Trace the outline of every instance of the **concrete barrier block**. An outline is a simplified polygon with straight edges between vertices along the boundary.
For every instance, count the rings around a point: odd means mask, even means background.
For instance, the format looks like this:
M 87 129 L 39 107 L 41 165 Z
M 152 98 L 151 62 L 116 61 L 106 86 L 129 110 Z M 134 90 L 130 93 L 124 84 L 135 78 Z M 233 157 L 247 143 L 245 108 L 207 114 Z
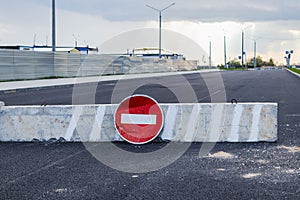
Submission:
M 236 104 L 221 103 L 217 104 L 161 104 L 165 119 L 164 126 L 159 136 L 163 140 L 183 142 L 253 142 L 262 141 L 273 142 L 277 140 L 277 111 L 278 107 L 276 103 L 246 103 Z M 31 141 L 36 138 L 41 141 L 53 138 L 63 138 L 67 141 L 98 142 L 123 141 L 117 133 L 114 126 L 114 115 L 117 105 L 95 105 L 75 106 L 71 105 L 65 106 L 49 106 L 45 107 L 37 106 L 1 106 L 0 102 L 0 141 Z
M 169 108 L 166 115 L 168 116 L 168 113 L 176 113 L 177 119 L 171 124 L 167 123 L 161 135 L 162 139 L 185 142 L 193 141 L 200 142 L 244 142 L 267 141 L 272 142 L 277 140 L 277 104 L 240 104 L 236 105 L 232 104 L 203 104 L 181 105 L 170 107 Z

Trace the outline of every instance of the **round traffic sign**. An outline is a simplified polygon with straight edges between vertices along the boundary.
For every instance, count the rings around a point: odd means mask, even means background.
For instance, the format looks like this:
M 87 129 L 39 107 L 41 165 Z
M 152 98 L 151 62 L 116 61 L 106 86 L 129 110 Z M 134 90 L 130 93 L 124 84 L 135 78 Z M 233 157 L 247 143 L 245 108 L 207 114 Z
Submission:
M 162 110 L 158 104 L 157 101 L 150 97 L 145 95 L 134 95 L 124 99 L 119 105 L 116 110 L 114 118 L 115 127 L 120 136 L 126 141 L 133 144 L 144 144 L 149 142 L 155 139 L 159 134 L 162 129 L 164 121 L 164 118 Z

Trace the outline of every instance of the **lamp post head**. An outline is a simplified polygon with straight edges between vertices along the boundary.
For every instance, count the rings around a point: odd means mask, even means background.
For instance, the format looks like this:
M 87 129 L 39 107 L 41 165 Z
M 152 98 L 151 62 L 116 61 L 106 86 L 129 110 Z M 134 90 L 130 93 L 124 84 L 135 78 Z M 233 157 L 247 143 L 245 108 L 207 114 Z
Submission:
M 158 9 L 154 7 L 147 4 L 145 5 L 148 7 L 156 11 L 160 12 L 160 13 L 169 8 L 170 8 L 170 7 L 175 5 L 175 2 L 173 2 L 173 3 L 169 5 L 162 9 Z

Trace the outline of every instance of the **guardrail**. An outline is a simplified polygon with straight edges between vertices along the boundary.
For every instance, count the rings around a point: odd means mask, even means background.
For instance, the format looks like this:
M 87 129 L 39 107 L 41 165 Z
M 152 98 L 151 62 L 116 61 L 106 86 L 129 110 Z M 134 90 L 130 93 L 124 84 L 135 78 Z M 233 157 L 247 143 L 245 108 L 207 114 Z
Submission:
M 70 77 L 89 76 L 106 75 L 123 74 L 146 73 L 182 71 L 195 70 L 199 68 L 197 65 L 197 61 L 173 60 L 169 59 L 149 58 L 123 56 L 117 55 L 88 54 L 79 54 L 63 52 L 43 52 L 29 51 L 7 50 L 0 50 L 0 81 L 11 80 L 35 79 L 53 77 Z

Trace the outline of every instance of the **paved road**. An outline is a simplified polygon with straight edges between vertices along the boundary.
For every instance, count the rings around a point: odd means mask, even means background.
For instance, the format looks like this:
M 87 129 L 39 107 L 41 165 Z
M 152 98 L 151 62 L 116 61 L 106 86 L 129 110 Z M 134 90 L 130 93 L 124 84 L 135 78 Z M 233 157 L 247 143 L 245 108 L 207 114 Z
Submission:
M 218 84 L 219 78 L 217 74 L 221 74 L 226 90 L 227 102 L 234 98 L 241 102 L 261 101 L 266 102 L 270 101 L 274 102 L 283 103 L 287 98 L 294 103 L 298 98 L 297 88 L 299 88 L 299 79 L 286 71 L 278 70 L 272 71 L 231 71 L 218 73 L 192 74 L 173 76 L 117 81 L 108 81 L 97 83 L 80 84 L 75 86 L 75 93 L 73 85 L 54 87 L 47 87 L 29 90 L 9 91 L 0 93 L 0 100 L 5 102 L 8 105 L 39 105 L 45 101 L 50 105 L 59 105 L 72 104 L 77 99 L 81 100 L 80 104 L 91 103 L 111 103 L 115 101 L 112 97 L 112 93 L 117 91 L 120 96 L 126 96 L 130 90 L 135 89 L 134 93 L 140 93 L 147 94 L 152 96 L 162 103 L 171 103 L 180 101 L 176 97 L 175 91 L 185 90 L 187 84 L 194 89 L 197 96 L 198 102 L 209 102 L 211 101 L 206 82 L 216 82 L 215 86 L 211 83 L 208 87 L 212 86 L 214 91 L 218 91 L 222 89 Z M 183 100 L 187 103 L 194 101 L 191 94 L 182 92 L 187 97 Z M 95 97 L 93 100 L 87 97 Z
M 101 163 L 80 143 L 25 143 L 21 144 L 11 143 L 0 143 L 0 178 L 0 199 L 114 199 L 118 198 L 127 199 L 223 199 L 300 199 L 300 193 L 300 106 L 299 102 L 300 96 L 299 89 L 300 79 L 286 71 L 275 70 L 271 71 L 247 71 L 225 72 L 221 73 L 225 85 L 227 102 L 234 98 L 241 102 L 247 102 L 258 101 L 279 103 L 279 141 L 275 143 L 219 143 L 215 145 L 209 156 L 199 157 L 200 148 L 207 144 L 196 143 L 190 146 L 186 153 L 175 162 L 165 168 L 152 172 L 140 174 L 134 174 L 117 171 Z M 67 104 L 72 103 L 72 86 L 66 86 L 62 88 L 46 88 L 48 89 L 18 91 L 14 93 L 0 95 L 0 99 L 5 101 L 7 105 L 26 104 L 40 104 L 43 100 L 51 104 Z M 138 88 L 134 93 L 144 93 L 152 95 L 160 102 L 173 102 L 180 101 L 172 91 L 179 87 L 179 91 L 184 91 L 184 84 L 174 77 L 155 78 L 147 81 L 153 83 Z M 111 100 L 112 89 L 116 89 L 114 81 L 97 84 L 97 93 L 94 99 L 90 99 L 94 84 L 85 84 L 80 86 L 80 93 L 76 94 L 76 103 L 109 103 L 118 99 Z M 223 86 L 210 84 L 211 98 L 203 80 L 198 74 L 184 75 L 197 94 L 197 102 L 208 102 L 220 94 Z M 161 143 L 154 143 L 142 146 L 129 145 L 124 143 L 115 143 L 119 148 L 132 152 L 154 152 L 166 145 Z M 147 79 L 126 81 L 117 87 L 117 99 L 127 94 L 133 86 L 138 86 Z M 204 76 L 207 82 L 217 82 L 218 77 L 213 72 Z M 194 101 L 189 93 L 183 101 Z M 171 87 L 163 87 L 157 83 L 163 83 Z M 95 144 L 96 147 L 103 144 Z M 167 160 L 169 155 L 165 155 Z

